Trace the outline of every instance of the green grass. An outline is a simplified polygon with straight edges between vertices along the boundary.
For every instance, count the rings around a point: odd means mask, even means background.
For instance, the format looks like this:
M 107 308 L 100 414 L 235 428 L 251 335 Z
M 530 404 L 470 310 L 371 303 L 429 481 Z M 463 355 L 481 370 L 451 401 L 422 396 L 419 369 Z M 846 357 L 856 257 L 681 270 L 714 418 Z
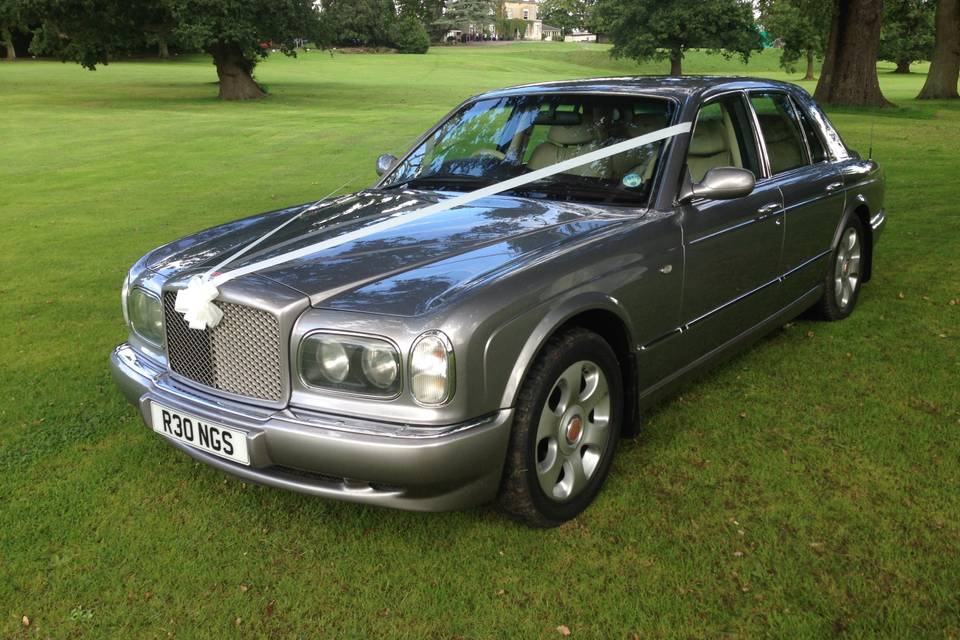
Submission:
M 504 520 L 489 508 L 426 516 L 339 503 L 244 484 L 193 462 L 152 435 L 115 389 L 106 368 L 107 354 L 124 336 L 118 291 L 127 266 L 148 249 L 186 233 L 249 214 L 319 197 L 350 179 L 354 188 L 371 183 L 377 154 L 397 151 L 464 97 L 482 90 L 520 82 L 665 70 L 663 63 L 641 66 L 609 60 L 603 47 L 575 45 L 434 48 L 427 56 L 306 54 L 295 60 L 273 57 L 257 70 L 273 96 L 255 105 L 216 102 L 215 70 L 205 59 L 116 63 L 91 73 L 69 64 L 24 61 L 0 66 L 0 637 L 375 637 L 444 638 L 559 637 L 558 624 L 582 638 L 674 637 L 957 637 L 960 633 L 960 391 L 960 288 L 957 156 L 960 104 L 913 102 L 924 76 L 892 76 L 882 67 L 881 84 L 899 110 L 835 112 L 834 120 L 850 144 L 865 151 L 873 127 L 875 156 L 887 168 L 889 224 L 856 314 L 841 323 L 793 322 L 647 416 L 642 437 L 622 444 L 605 492 L 580 519 L 556 530 L 534 531 Z M 771 51 L 748 66 L 692 53 L 687 72 L 745 73 L 784 78 Z

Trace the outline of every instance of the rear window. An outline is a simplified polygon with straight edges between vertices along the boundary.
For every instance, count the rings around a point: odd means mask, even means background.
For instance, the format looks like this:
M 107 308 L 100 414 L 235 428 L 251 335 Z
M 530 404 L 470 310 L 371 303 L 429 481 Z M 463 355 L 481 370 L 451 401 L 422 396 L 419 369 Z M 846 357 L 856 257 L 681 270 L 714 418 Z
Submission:
M 809 162 L 802 132 L 799 127 L 797 114 L 793 103 L 785 93 L 755 93 L 750 95 L 750 100 L 756 113 L 769 158 L 771 174 L 774 175 L 807 165 Z

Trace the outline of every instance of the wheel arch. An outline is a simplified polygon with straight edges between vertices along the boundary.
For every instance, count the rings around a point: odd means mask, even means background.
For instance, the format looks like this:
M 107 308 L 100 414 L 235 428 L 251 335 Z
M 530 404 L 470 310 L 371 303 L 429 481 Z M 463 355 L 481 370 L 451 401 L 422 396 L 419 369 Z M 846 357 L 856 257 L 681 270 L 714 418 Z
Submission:
M 501 401 L 501 406 L 509 407 L 515 404 L 517 394 L 535 360 L 551 337 L 570 327 L 582 327 L 600 335 L 610 345 L 619 361 L 624 393 L 624 419 L 622 425 L 622 436 L 632 436 L 636 434 L 637 410 L 637 364 L 634 352 L 635 341 L 629 316 L 616 300 L 608 296 L 599 294 L 575 298 L 554 308 L 537 323 L 520 350 Z
M 862 282 L 868 282 L 872 274 L 872 263 L 874 242 L 873 231 L 870 221 L 871 216 L 869 203 L 863 194 L 858 194 L 848 200 L 847 209 L 836 230 L 831 247 L 835 247 L 846 224 L 847 220 L 854 216 L 858 218 L 864 231 L 864 242 L 866 247 Z

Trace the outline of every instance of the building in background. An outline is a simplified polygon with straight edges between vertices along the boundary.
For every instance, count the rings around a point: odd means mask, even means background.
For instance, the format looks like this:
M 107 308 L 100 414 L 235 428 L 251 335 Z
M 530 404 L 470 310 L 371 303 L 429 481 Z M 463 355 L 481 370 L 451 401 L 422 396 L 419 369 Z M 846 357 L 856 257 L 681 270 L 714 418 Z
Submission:
M 528 40 L 539 40 L 543 39 L 543 24 L 538 15 L 538 3 L 533 0 L 520 0 L 518 1 L 508 1 L 504 2 L 505 15 L 507 19 L 521 19 L 527 22 L 526 32 L 522 34 L 511 34 L 515 37 L 521 37 Z M 501 36 L 507 36 L 507 34 L 501 34 Z

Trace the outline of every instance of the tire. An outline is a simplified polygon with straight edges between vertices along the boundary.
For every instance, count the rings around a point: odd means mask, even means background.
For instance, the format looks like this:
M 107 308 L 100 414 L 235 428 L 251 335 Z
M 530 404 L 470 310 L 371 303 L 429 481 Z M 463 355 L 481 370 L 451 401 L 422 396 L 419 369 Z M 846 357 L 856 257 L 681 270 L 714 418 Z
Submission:
M 846 220 L 839 238 L 830 255 L 824 281 L 824 294 L 812 309 L 815 316 L 823 320 L 834 321 L 844 319 L 852 313 L 856 305 L 862 284 L 863 276 L 862 266 L 866 263 L 868 247 L 862 222 L 855 214 Z
M 497 501 L 498 507 L 510 517 L 536 527 L 552 527 L 574 518 L 586 508 L 595 498 L 608 474 L 620 434 L 623 411 L 623 383 L 618 359 L 609 344 L 597 334 L 581 328 L 571 328 L 551 338 L 536 359 L 519 392 L 503 477 Z

